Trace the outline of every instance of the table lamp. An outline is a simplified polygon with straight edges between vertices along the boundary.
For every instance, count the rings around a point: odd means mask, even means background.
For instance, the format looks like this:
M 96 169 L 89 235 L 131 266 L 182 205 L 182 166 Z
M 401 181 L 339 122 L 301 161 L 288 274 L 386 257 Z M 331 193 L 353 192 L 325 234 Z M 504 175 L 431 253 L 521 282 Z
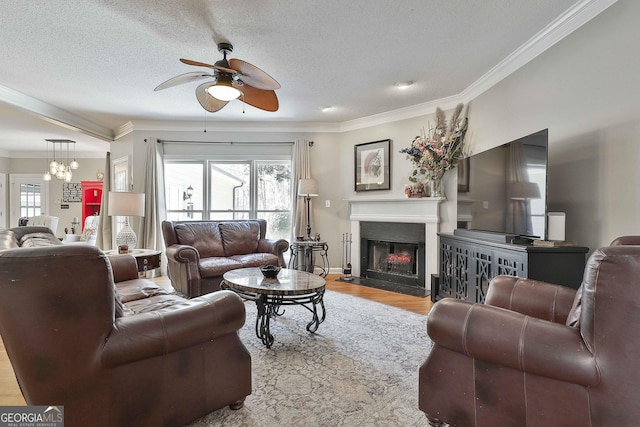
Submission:
M 129 216 L 144 216 L 145 208 L 145 193 L 120 192 L 109 192 L 108 205 L 108 216 L 124 216 L 124 225 L 116 237 L 117 246 L 126 245 L 130 248 L 135 248 L 137 241 L 137 236 L 129 224 Z
M 300 179 L 298 183 L 298 196 L 305 197 L 306 219 L 306 236 L 307 240 L 311 240 L 310 209 L 310 198 L 318 196 L 318 182 L 314 179 Z

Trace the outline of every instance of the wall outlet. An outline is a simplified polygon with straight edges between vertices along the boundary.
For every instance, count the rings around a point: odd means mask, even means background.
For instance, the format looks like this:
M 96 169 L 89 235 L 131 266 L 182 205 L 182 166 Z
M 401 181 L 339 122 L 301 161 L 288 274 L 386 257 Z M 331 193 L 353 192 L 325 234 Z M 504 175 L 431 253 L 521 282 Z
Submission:
M 489 209 L 489 202 L 487 201 L 483 201 L 483 208 L 485 209 Z
M 330 208 L 331 207 L 331 203 L 330 200 L 325 200 L 325 206 L 326 208 Z

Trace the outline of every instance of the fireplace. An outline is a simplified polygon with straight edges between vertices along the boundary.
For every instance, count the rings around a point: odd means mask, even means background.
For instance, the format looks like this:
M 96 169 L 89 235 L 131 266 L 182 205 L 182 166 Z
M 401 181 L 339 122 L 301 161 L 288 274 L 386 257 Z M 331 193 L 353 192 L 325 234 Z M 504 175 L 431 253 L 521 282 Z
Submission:
M 425 244 L 424 240 L 425 230 L 424 224 L 404 223 L 360 222 L 360 231 L 361 265 L 365 268 L 361 268 L 360 277 L 379 280 L 421 288 L 425 288 L 425 267 L 424 258 Z
M 432 197 L 414 198 L 393 198 L 359 197 L 348 200 L 350 207 L 350 231 L 352 236 L 351 255 L 352 273 L 355 281 L 374 282 L 371 286 L 412 295 L 424 296 L 428 291 L 427 278 L 438 274 L 438 235 L 440 219 L 439 205 L 445 199 Z M 387 243 L 414 244 L 418 246 L 415 258 L 417 277 L 401 278 L 410 282 L 410 285 L 398 284 L 397 279 L 402 275 L 394 274 L 385 280 L 368 279 L 373 273 L 367 269 L 369 253 L 368 240 Z M 401 235 L 391 229 L 398 225 L 409 225 L 409 232 Z M 367 224 L 374 224 L 374 228 L 382 233 L 371 235 Z

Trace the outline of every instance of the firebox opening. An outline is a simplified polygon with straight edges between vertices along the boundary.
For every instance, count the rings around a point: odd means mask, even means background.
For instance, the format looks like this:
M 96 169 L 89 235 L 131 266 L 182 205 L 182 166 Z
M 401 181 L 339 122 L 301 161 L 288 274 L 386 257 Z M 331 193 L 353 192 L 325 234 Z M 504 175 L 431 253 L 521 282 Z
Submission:
M 417 293 L 424 294 L 426 289 L 425 282 L 425 225 L 420 223 L 370 222 L 361 221 L 360 226 L 360 280 L 375 283 L 384 282 L 398 288 L 412 287 Z M 408 293 L 415 292 L 409 289 Z
M 387 242 L 369 240 L 369 252 L 368 270 L 379 273 L 417 278 L 418 273 L 417 262 L 418 244 Z

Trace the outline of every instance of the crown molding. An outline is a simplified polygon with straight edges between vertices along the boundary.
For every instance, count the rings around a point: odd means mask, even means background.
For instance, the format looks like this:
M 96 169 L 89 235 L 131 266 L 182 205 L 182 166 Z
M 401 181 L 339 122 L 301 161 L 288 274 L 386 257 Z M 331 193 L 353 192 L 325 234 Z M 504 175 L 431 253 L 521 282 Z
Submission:
M 468 102 L 474 99 L 531 61 L 618 1 L 619 0 L 582 0 L 553 21 L 498 64 L 460 93 L 461 102 Z
M 412 106 L 407 107 L 349 121 L 343 122 L 339 124 L 339 132 L 346 132 L 388 123 L 426 115 L 434 113 L 437 107 L 446 110 L 453 108 L 459 103 L 461 99 L 459 95 L 456 95 L 439 99 Z
M 238 121 L 226 122 L 208 122 L 205 127 L 201 121 L 162 121 L 134 120 L 126 123 L 117 129 L 115 140 L 121 138 L 134 131 L 167 132 L 173 131 L 184 132 L 203 132 L 205 129 L 207 133 L 226 132 L 243 132 L 250 133 L 267 132 L 272 133 L 276 132 L 291 133 L 303 132 L 308 133 L 312 132 L 325 133 L 337 133 L 341 132 L 339 123 L 289 122 L 242 122 Z
M 582 0 L 569 9 L 562 15 L 557 18 L 472 84 L 456 95 L 404 108 L 344 122 L 339 125 L 342 132 L 360 129 L 434 113 L 437 106 L 445 110 L 452 108 L 459 103 L 468 103 L 531 61 L 618 1 L 619 0 Z

